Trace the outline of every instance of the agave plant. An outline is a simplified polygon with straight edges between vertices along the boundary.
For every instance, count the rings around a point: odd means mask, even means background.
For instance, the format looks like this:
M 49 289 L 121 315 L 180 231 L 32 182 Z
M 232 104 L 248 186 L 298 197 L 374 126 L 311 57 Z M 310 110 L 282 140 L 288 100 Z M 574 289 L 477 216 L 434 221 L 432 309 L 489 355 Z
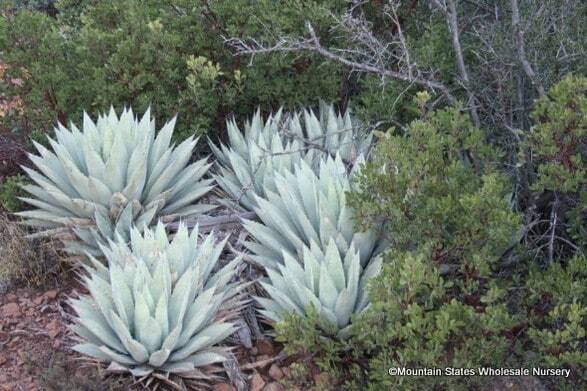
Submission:
M 344 161 L 352 163 L 358 158 L 367 154 L 371 145 L 372 139 L 372 134 L 365 131 L 364 127 L 351 117 L 350 110 L 347 110 L 344 114 L 336 113 L 334 107 L 321 102 L 320 107 L 320 111 L 318 116 L 311 110 L 303 109 L 304 127 L 301 126 L 299 114 L 294 113 L 289 131 L 294 139 L 302 139 L 307 146 L 314 147 L 308 150 L 310 154 L 317 155 L 314 159 L 315 166 L 323 157 L 324 151 L 333 156 L 338 153 Z
M 219 174 L 214 177 L 220 186 L 232 199 L 225 201 L 228 205 L 233 207 L 240 205 L 246 209 L 252 211 L 255 205 L 255 194 L 264 195 L 264 188 L 275 189 L 273 178 L 275 173 L 291 170 L 294 164 L 303 158 L 301 142 L 295 140 L 291 141 L 281 136 L 278 129 L 282 124 L 284 117 L 281 109 L 274 115 L 270 115 L 264 125 L 259 110 L 254 116 L 251 123 L 246 123 L 244 136 L 240 131 L 234 119 L 227 122 L 227 131 L 229 139 L 230 148 L 224 145 L 217 147 L 210 141 L 210 146 L 218 161 Z
M 23 186 L 34 198 L 21 198 L 38 209 L 19 213 L 29 225 L 45 228 L 73 227 L 79 240 L 68 243 L 68 250 L 79 253 L 88 252 L 99 256 L 98 245 L 114 237 L 116 232 L 128 239 L 129 227 L 133 224 L 141 229 L 161 219 L 168 221 L 199 214 L 211 210 L 213 206 L 195 203 L 212 188 L 212 179 L 201 179 L 210 166 L 206 158 L 189 164 L 193 149 L 198 141 L 190 138 L 176 146 L 171 144 L 175 118 L 164 125 L 157 135 L 148 109 L 141 120 L 135 118 L 131 110 L 124 110 L 120 117 L 111 109 L 109 114 L 100 116 L 95 124 L 84 112 L 83 131 L 71 123 L 71 131 L 60 124 L 55 130 L 56 140 L 48 138 L 53 152 L 39 144 L 33 143 L 41 156 L 29 155 L 39 172 L 23 167 L 35 184 Z
M 371 143 L 371 136 L 362 132 L 361 127 L 352 120 L 348 110 L 344 115 L 336 114 L 333 107 L 322 104 L 319 116 L 310 110 L 304 110 L 301 116 L 298 112 L 288 116 L 280 110 L 274 115 L 270 115 L 264 124 L 258 111 L 250 123 L 245 124 L 244 136 L 240 131 L 234 120 L 227 122 L 229 146 L 222 145 L 217 147 L 209 143 L 219 163 L 219 174 L 215 177 L 221 188 L 232 198 L 231 206 L 237 204 L 251 211 L 256 207 L 255 196 L 264 196 L 266 189 L 275 190 L 274 178 L 275 174 L 292 170 L 297 163 L 303 160 L 310 164 L 314 169 L 318 168 L 320 160 L 329 155 L 339 153 L 345 162 L 352 162 L 367 151 Z
M 267 273 L 270 281 L 260 282 L 270 297 L 255 297 L 263 309 L 259 312 L 269 320 L 277 322 L 283 320 L 284 316 L 292 313 L 303 316 L 308 316 L 311 309 L 317 313 L 325 331 L 334 331 L 340 339 L 348 332 L 352 316 L 361 313 L 368 305 L 366 285 L 369 279 L 378 274 L 381 268 L 381 257 L 374 258 L 365 269 L 362 268 L 359 254 L 352 245 L 342 258 L 335 243 L 331 240 L 324 251 L 313 241 L 309 247 L 304 246 L 301 257 L 302 265 L 295 257 L 283 251 L 283 264 L 279 264 L 277 269 L 268 268 Z
M 257 205 L 254 209 L 261 222 L 245 220 L 243 225 L 255 240 L 244 243 L 252 253 L 252 259 L 266 268 L 275 268 L 278 263 L 283 263 L 283 251 L 293 255 L 301 256 L 304 246 L 310 246 L 313 241 L 323 250 L 333 240 L 343 257 L 352 246 L 357 250 L 362 266 L 366 265 L 369 261 L 382 247 L 383 243 L 377 231 L 356 232 L 352 219 L 352 211 L 346 204 L 346 193 L 350 187 L 350 177 L 363 161 L 359 158 L 352 172 L 348 173 L 341 158 L 338 154 L 335 158 L 328 157 L 320 162 L 317 175 L 308 163 L 300 161 L 292 172 L 276 173 L 275 178 L 276 191 L 265 187 L 265 198 L 256 196 Z
M 91 265 L 86 265 L 83 280 L 90 294 L 70 301 L 77 314 L 77 321 L 72 327 L 80 342 L 73 349 L 109 365 L 110 370 L 129 371 L 136 376 L 145 376 L 155 371 L 172 373 L 188 377 L 204 376 L 203 367 L 225 360 L 227 348 L 214 347 L 235 331 L 235 325 L 228 320 L 241 304 L 237 295 L 242 285 L 230 282 L 239 267 L 240 258 L 236 258 L 217 271 L 218 260 L 226 241 L 216 242 L 213 234 L 208 235 L 199 245 L 197 226 L 190 234 L 183 223 L 170 243 L 163 224 L 158 224 L 155 230 L 146 229 L 143 234 L 135 227 L 130 230 L 130 246 L 119 236 L 116 242 L 110 241 L 108 246 L 100 245 L 108 261 L 108 268 L 91 256 Z

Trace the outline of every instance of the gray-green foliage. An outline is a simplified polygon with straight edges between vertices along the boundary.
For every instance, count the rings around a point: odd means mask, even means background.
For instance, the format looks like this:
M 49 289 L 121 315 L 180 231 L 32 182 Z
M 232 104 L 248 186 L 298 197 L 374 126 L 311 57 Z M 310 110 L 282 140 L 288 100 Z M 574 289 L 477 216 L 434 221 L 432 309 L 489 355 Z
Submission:
M 251 122 L 245 124 L 244 135 L 239 129 L 234 120 L 227 122 L 229 145 L 211 146 L 219 162 L 219 169 L 216 178 L 219 184 L 229 195 L 233 203 L 239 204 L 247 210 L 253 210 L 256 205 L 255 195 L 265 196 L 266 189 L 275 191 L 274 175 L 293 170 L 295 164 L 303 160 L 317 168 L 321 159 L 329 155 L 339 154 L 345 162 L 353 162 L 361 155 L 367 152 L 371 143 L 371 135 L 365 132 L 361 125 L 352 119 L 349 110 L 342 114 L 336 113 L 334 107 L 322 104 L 318 115 L 308 108 L 301 113 L 284 113 L 280 110 L 263 122 L 260 112 L 256 113 Z
M 313 242 L 323 251 L 333 240 L 343 258 L 352 246 L 358 251 L 363 268 L 378 251 L 382 242 L 376 230 L 361 232 L 355 230 L 352 218 L 353 211 L 346 205 L 346 192 L 350 190 L 350 175 L 339 155 L 334 158 L 329 157 L 319 163 L 317 173 L 308 162 L 301 161 L 290 171 L 275 174 L 274 178 L 276 190 L 264 188 L 265 198 L 257 196 L 255 210 L 261 222 L 245 221 L 244 226 L 255 240 L 246 243 L 247 248 L 253 252 L 252 259 L 267 268 L 274 268 L 283 261 L 283 252 L 301 257 L 304 246 L 311 246 Z M 360 158 L 355 165 L 355 169 L 363 163 Z
M 68 243 L 69 250 L 75 252 L 87 251 L 99 256 L 97 245 L 118 233 L 128 240 L 129 228 L 133 224 L 140 229 L 162 219 L 169 221 L 202 213 L 214 208 L 209 205 L 195 203 L 204 195 L 213 188 L 211 179 L 201 179 L 210 166 L 205 158 L 190 164 L 191 155 L 197 141 L 190 137 L 177 146 L 170 143 L 176 118 L 165 124 L 156 136 L 155 123 L 148 110 L 139 122 L 130 110 L 124 110 L 120 117 L 111 109 L 109 114 L 100 116 L 96 123 L 84 114 L 83 131 L 79 130 L 73 123 L 70 130 L 60 124 L 55 130 L 56 140 L 48 138 L 52 151 L 40 144 L 34 143 L 40 155 L 28 155 L 38 170 L 24 168 L 34 183 L 22 187 L 33 196 L 21 198 L 37 209 L 19 213 L 29 225 L 45 228 L 72 227 L 80 240 Z
M 57 117 L 63 122 L 80 120 L 84 108 L 94 115 L 107 109 L 111 104 L 117 107 L 127 104 L 143 112 L 150 104 L 158 109 L 153 113 L 159 122 L 177 113 L 181 119 L 174 134 L 175 140 L 181 140 L 193 134 L 207 134 L 216 138 L 229 113 L 242 120 L 257 107 L 267 112 L 282 104 L 291 108 L 301 104 L 318 104 L 318 98 L 338 100 L 342 74 L 339 66 L 318 61 L 314 55 L 290 55 L 258 62 L 253 66 L 247 66 L 248 61 L 235 57 L 230 47 L 224 44 L 223 36 L 238 35 L 243 36 L 262 31 L 267 24 L 285 23 L 284 32 L 303 32 L 306 19 L 323 26 L 331 17 L 330 12 L 345 6 L 340 0 L 329 0 L 317 2 L 286 2 L 237 0 L 225 2 L 195 2 L 190 0 L 158 1 L 113 0 L 109 1 L 81 0 L 60 0 L 55 2 L 56 15 L 52 17 L 29 7 L 16 9 L 11 3 L 47 3 L 51 0 L 1 0 L 0 47 L 2 61 L 9 65 L 9 76 L 21 79 L 24 83 L 10 90 L 10 96 L 19 95 L 24 102 L 24 112 L 16 116 L 0 118 L 1 126 L 28 135 L 31 130 L 46 131 Z M 203 57 L 219 67 L 220 74 L 211 78 L 206 67 L 196 67 L 190 59 Z
M 91 265 L 85 267 L 87 274 L 82 278 L 90 293 L 70 302 L 78 315 L 76 324 L 72 326 L 80 341 L 74 350 L 109 364 L 112 370 L 127 370 L 137 376 L 143 376 L 155 371 L 170 372 L 186 376 L 194 373 L 197 368 L 223 361 L 226 357 L 226 349 L 212 346 L 222 341 L 236 330 L 236 326 L 225 320 L 234 313 L 240 303 L 237 295 L 242 286 L 231 281 L 239 267 L 240 258 L 236 258 L 218 270 L 218 260 L 228 239 L 218 243 L 212 233 L 199 243 L 197 226 L 190 234 L 182 223 L 173 240 L 169 241 L 163 224 L 159 223 L 155 230 L 147 229 L 142 233 L 134 227 L 130 233 L 130 246 L 119 236 L 116 242 L 110 241 L 109 245 L 100 247 L 108 261 L 108 268 L 95 258 L 91 258 Z
M 352 316 L 360 313 L 368 306 L 367 283 L 370 278 L 378 274 L 381 268 L 381 257 L 375 257 L 363 271 L 359 254 L 352 245 L 342 257 L 335 243 L 332 238 L 324 251 L 313 241 L 310 247 L 303 247 L 301 261 L 284 251 L 283 256 L 283 264 L 277 264 L 277 270 L 266 268 L 270 281 L 261 282 L 262 287 L 266 290 L 269 296 L 256 298 L 263 308 L 260 312 L 267 318 L 276 322 L 282 321 L 289 314 L 308 316 L 308 311 L 313 310 L 319 315 L 323 329 L 343 338 L 347 332 Z

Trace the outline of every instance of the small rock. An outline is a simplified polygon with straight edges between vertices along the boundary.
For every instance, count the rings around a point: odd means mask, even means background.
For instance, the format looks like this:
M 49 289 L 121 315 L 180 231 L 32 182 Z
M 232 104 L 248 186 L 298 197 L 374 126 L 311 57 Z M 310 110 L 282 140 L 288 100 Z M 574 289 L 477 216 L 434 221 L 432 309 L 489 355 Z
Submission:
M 276 382 L 272 382 L 272 383 L 267 384 L 263 389 L 262 391 L 285 391 L 285 390 L 284 386 Z
M 287 377 L 291 377 L 291 371 L 289 367 L 285 367 L 281 368 L 282 371 L 286 378 Z
M 20 301 L 21 306 L 28 307 L 30 307 L 32 304 L 31 300 L 30 300 L 27 298 L 21 298 Z
M 266 339 L 262 339 L 258 341 L 256 345 L 257 349 L 260 354 L 265 355 L 272 356 L 274 353 L 274 347 L 270 340 Z
M 39 305 L 43 303 L 44 299 L 44 295 L 42 295 L 38 296 L 38 297 L 33 300 L 35 301 L 33 301 L 35 305 Z
M 19 307 L 17 303 L 13 302 L 5 304 L 1 308 L 0 306 L 0 311 L 4 316 L 9 317 L 17 317 L 21 315 L 21 312 Z
M 47 324 L 46 327 L 48 333 L 50 337 L 50 338 L 54 339 L 61 331 L 58 322 L 55 320 L 53 320 Z
M 277 381 L 281 380 L 284 376 L 284 374 L 282 370 L 276 364 L 272 364 L 270 368 L 268 373 L 270 377 Z
M 235 389 L 231 384 L 225 383 L 218 383 L 213 386 L 213 391 L 235 391 Z
M 53 290 L 46 291 L 43 295 L 43 297 L 48 299 L 49 300 L 54 300 L 57 296 L 59 292 L 57 289 L 53 289 Z
M 326 373 L 316 373 L 313 378 L 316 385 L 317 386 L 323 385 L 326 383 L 328 376 Z
M 250 391 L 261 391 L 265 385 L 265 382 L 259 373 L 255 373 L 250 383 Z
M 5 357 L 1 356 L 0 357 L 0 366 L 1 366 L 8 361 L 7 360 Z

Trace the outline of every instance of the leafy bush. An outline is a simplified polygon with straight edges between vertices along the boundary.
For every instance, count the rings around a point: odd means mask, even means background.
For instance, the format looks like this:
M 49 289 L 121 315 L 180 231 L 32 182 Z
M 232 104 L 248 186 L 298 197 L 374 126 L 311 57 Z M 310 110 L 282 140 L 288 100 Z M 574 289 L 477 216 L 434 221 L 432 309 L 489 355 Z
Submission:
M 402 389 L 420 389 L 424 387 L 468 387 L 461 377 L 391 377 L 380 368 L 405 367 L 457 367 L 504 366 L 514 343 L 510 338 L 518 322 L 506 309 L 505 277 L 498 278 L 500 257 L 512 242 L 516 241 L 520 220 L 506 200 L 507 178 L 495 171 L 496 152 L 485 142 L 479 130 L 472 127 L 467 117 L 454 108 L 431 113 L 427 119 L 412 122 L 405 135 L 384 134 L 372 162 L 363 172 L 350 199 L 361 221 L 369 225 L 381 222 L 394 245 L 394 250 L 389 253 L 382 274 L 373 281 L 370 296 L 372 305 L 360 322 L 356 323 L 356 350 L 370 357 L 365 369 L 371 381 L 370 387 L 391 386 Z M 471 384 L 480 378 L 470 378 Z
M 52 151 L 35 142 L 40 156 L 30 155 L 31 160 L 39 171 L 23 168 L 35 183 L 23 187 L 35 198 L 21 198 L 38 209 L 18 213 L 29 225 L 43 228 L 72 227 L 79 240 L 68 242 L 68 251 L 82 254 L 86 252 L 100 256 L 99 245 L 119 235 L 128 240 L 130 227 L 135 224 L 140 230 L 162 219 L 168 222 L 182 217 L 193 216 L 212 210 L 215 206 L 197 203 L 199 199 L 212 189 L 212 179 L 201 179 L 211 165 L 204 158 L 189 164 L 193 149 L 198 141 L 190 137 L 177 146 L 170 144 L 176 119 L 167 122 L 156 135 L 155 125 L 148 110 L 140 121 L 131 110 L 124 110 L 119 118 L 111 107 L 110 114 L 99 117 L 96 124 L 85 114 L 82 132 L 72 124 L 70 130 L 60 125 L 55 131 L 57 141 L 50 139 Z
M 318 105 L 319 99 L 337 100 L 341 75 L 337 66 L 318 61 L 311 55 L 288 55 L 264 61 L 249 68 L 224 45 L 222 36 L 241 35 L 262 32 L 266 24 L 282 23 L 284 31 L 302 31 L 304 19 L 309 18 L 320 26 L 330 19 L 328 11 L 341 7 L 339 1 L 301 3 L 253 2 L 242 0 L 227 2 L 196 2 L 179 0 L 172 3 L 153 0 L 138 3 L 134 0 L 96 1 L 61 0 L 55 3 L 58 12 L 55 17 L 29 9 L 4 6 L 0 24 L 0 50 L 12 76 L 22 79 L 22 85 L 11 90 L 12 94 L 22 96 L 25 112 L 17 118 L 6 119 L 5 127 L 28 133 L 34 129 L 48 130 L 48 125 L 58 120 L 63 123 L 79 121 L 82 108 L 94 116 L 111 106 L 129 105 L 143 112 L 150 104 L 157 108 L 156 119 L 161 121 L 178 113 L 182 120 L 174 136 L 179 140 L 196 133 L 216 135 L 215 129 L 221 129 L 226 117 L 231 113 L 243 118 L 258 107 L 265 111 L 277 109 L 276 104 L 291 108 L 301 105 Z
M 447 367 L 458 368 L 498 367 L 512 365 L 508 357 L 515 344 L 514 336 L 518 326 L 518 318 L 509 314 L 504 302 L 507 291 L 497 283 L 496 279 L 486 283 L 481 279 L 458 275 L 441 276 L 434 264 L 430 249 L 424 248 L 417 252 L 400 252 L 390 255 L 381 275 L 373 281 L 370 293 L 372 305 L 361 320 L 356 323 L 354 343 L 358 352 L 362 352 L 361 361 L 356 364 L 365 367 L 369 377 L 369 390 L 384 387 L 399 389 L 468 389 L 472 385 L 486 381 L 481 378 L 453 377 L 413 377 L 389 376 L 383 368 L 443 368 Z M 354 383 L 360 383 L 359 379 L 354 379 Z
M 412 121 L 406 135 L 393 135 L 393 129 L 382 135 L 374 157 L 361 172 L 356 191 L 350 194 L 349 203 L 355 210 L 359 222 L 366 226 L 375 226 L 382 224 L 385 232 L 397 249 L 416 249 L 425 243 L 429 244 L 436 265 L 481 277 L 490 271 L 490 267 L 509 244 L 517 239 L 514 234 L 520 223 L 519 217 L 512 213 L 505 197 L 508 189 L 508 178 L 496 171 L 497 152 L 486 143 L 480 130 L 473 127 L 468 118 L 457 109 L 443 109 L 430 114 L 429 119 Z
M 550 251 L 548 261 L 553 262 L 554 251 L 563 257 L 572 252 L 587 252 L 587 77 L 569 75 L 551 88 L 547 97 L 538 101 L 531 116 L 536 123 L 525 141 L 526 160 L 529 167 L 530 201 L 538 213 L 538 218 L 551 222 L 538 235 L 544 234 L 551 240 L 546 244 Z M 537 246 L 545 244 L 538 239 Z
M 529 350 L 533 352 L 530 359 L 534 365 L 569 368 L 571 372 L 570 377 L 557 383 L 549 379 L 543 379 L 559 389 L 571 389 L 584 388 L 587 384 L 587 330 L 587 292 L 585 288 L 587 276 L 587 261 L 585 257 L 587 246 L 587 79 L 583 76 L 569 75 L 553 86 L 546 97 L 538 101 L 532 113 L 534 124 L 524 143 L 529 188 L 528 203 L 533 218 L 531 224 L 537 227 L 529 231 L 529 248 L 542 267 L 533 264 L 525 284 L 527 294 L 521 308 L 526 312 L 528 327 Z
M 8 212 L 12 213 L 16 212 L 22 208 L 22 202 L 17 198 L 23 195 L 21 187 L 24 182 L 24 177 L 21 175 L 16 175 L 14 176 L 6 177 L 0 184 L 0 208 Z
M 373 158 L 362 170 L 349 196 L 350 205 L 365 228 L 381 225 L 393 247 L 385 256 L 383 270 L 370 284 L 370 307 L 352 324 L 349 341 L 339 342 L 315 338 L 305 322 L 286 322 L 278 327 L 278 337 L 289 345 L 311 352 L 321 352 L 316 356 L 319 365 L 348 389 L 445 389 L 465 389 L 484 380 L 477 377 L 395 377 L 388 375 L 387 368 L 507 366 L 511 352 L 517 348 L 514 336 L 520 322 L 517 316 L 509 314 L 507 284 L 512 277 L 502 273 L 499 260 L 512 243 L 519 238 L 520 219 L 511 209 L 506 199 L 508 180 L 496 170 L 494 162 L 498 155 L 483 139 L 481 134 L 457 108 L 427 113 L 428 118 L 411 122 L 406 134 L 382 133 Z M 426 102 L 426 96 L 418 95 L 418 105 Z
M 587 259 L 583 256 L 574 256 L 564 265 L 555 262 L 542 271 L 535 266 L 531 271 L 526 286 L 528 290 L 528 300 L 526 304 L 530 326 L 528 332 L 531 343 L 531 348 L 534 353 L 531 357 L 532 364 L 544 367 L 559 367 L 571 369 L 570 379 L 564 379 L 557 387 L 563 389 L 572 389 L 583 388 L 587 386 Z

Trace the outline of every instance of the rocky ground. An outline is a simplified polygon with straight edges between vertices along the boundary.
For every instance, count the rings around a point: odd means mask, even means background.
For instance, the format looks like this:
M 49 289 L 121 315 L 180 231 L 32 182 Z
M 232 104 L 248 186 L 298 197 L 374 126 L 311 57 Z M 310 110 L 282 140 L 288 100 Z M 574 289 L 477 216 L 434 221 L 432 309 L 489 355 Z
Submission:
M 73 281 L 58 287 L 47 289 L 22 288 L 10 290 L 0 296 L 0 391 L 73 390 L 119 390 L 128 389 L 133 386 L 133 381 L 125 376 L 107 376 L 102 368 L 93 363 L 82 360 L 80 356 L 70 349 L 74 342 L 72 333 L 67 326 L 71 321 L 73 315 L 66 300 L 83 292 L 83 287 Z M 225 370 L 211 387 L 214 391 L 279 391 L 287 389 L 305 389 L 294 384 L 289 366 L 295 359 L 285 357 L 279 345 L 272 342 L 269 338 L 264 337 L 251 340 L 248 348 L 241 345 L 234 350 L 235 361 L 227 363 Z M 140 385 L 135 384 L 135 388 L 141 389 Z
M 70 332 L 67 328 L 65 318 L 70 316 L 66 311 L 65 299 L 70 295 L 75 295 L 77 291 L 75 287 L 70 286 L 62 289 L 37 290 L 24 288 L 15 290 L 0 296 L 0 390 L 40 390 L 47 387 L 42 387 L 42 382 L 52 376 L 51 370 L 67 372 L 67 376 L 83 376 L 84 369 L 81 363 L 69 348 L 70 344 Z

